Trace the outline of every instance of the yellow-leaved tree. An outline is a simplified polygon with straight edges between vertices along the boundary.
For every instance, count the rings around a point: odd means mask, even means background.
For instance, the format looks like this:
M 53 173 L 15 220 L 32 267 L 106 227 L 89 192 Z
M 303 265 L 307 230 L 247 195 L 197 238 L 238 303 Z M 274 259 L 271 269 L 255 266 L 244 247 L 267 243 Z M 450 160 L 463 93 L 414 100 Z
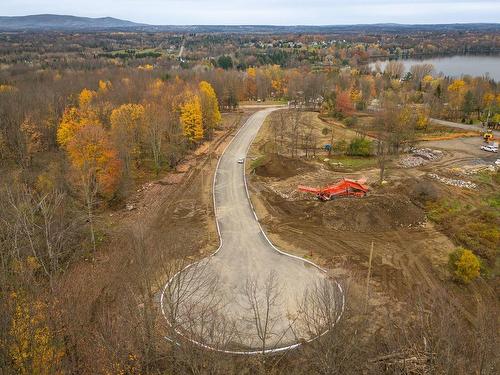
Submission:
M 257 94 L 256 77 L 256 69 L 252 67 L 251 67 L 247 69 L 245 81 L 246 91 L 246 95 L 248 99 L 252 100 L 256 99 Z
M 101 92 L 107 92 L 112 86 L 111 82 L 109 80 L 107 81 L 100 80 L 98 84 L 100 93 Z
M 113 142 L 117 149 L 120 158 L 123 163 L 124 172 L 128 174 L 130 171 L 132 160 L 138 160 L 140 152 L 140 145 L 141 135 L 143 131 L 145 110 L 143 106 L 139 104 L 124 104 L 112 111 L 110 119 L 111 125 L 111 134 Z
M 63 146 L 66 150 L 70 159 L 75 182 L 83 196 L 86 210 L 90 227 L 91 241 L 94 252 L 96 247 L 94 228 L 93 211 L 96 204 L 96 199 L 98 194 L 107 197 L 111 197 L 117 188 L 121 173 L 121 164 L 116 151 L 110 142 L 109 137 L 100 124 L 96 123 L 86 123 L 78 127 L 72 136 Z
M 452 82 L 448 87 L 448 89 L 450 100 L 450 104 L 455 113 L 454 112 L 454 117 L 458 117 L 459 109 L 462 105 L 467 88 L 465 80 L 457 79 Z
M 92 101 L 97 95 L 96 91 L 91 90 L 84 88 L 79 95 L 79 107 L 83 109 L 84 108 L 90 105 Z
M 45 375 L 61 373 L 61 361 L 64 356 L 64 352 L 58 344 L 55 336 L 53 332 L 47 324 L 47 307 L 44 303 L 35 300 L 29 299 L 21 292 L 13 292 L 10 296 L 10 301 L 13 311 L 12 318 L 10 325 L 9 334 L 11 341 L 8 347 L 9 352 L 12 362 L 17 374 L 24 375 Z
M 108 135 L 100 125 L 96 124 L 89 124 L 80 129 L 77 136 L 67 146 L 68 153 L 79 184 L 84 194 L 91 233 L 92 246 L 94 251 L 96 247 L 93 223 L 93 210 L 96 203 L 95 200 L 98 193 L 108 197 L 112 196 L 117 188 L 121 172 L 121 164 L 116 151 L 112 146 L 110 141 Z
M 184 135 L 189 141 L 193 142 L 197 142 L 203 139 L 204 134 L 203 125 L 203 117 L 202 110 L 201 101 L 199 96 L 191 93 L 189 93 L 186 99 L 180 108 L 180 119 L 182 126 Z
M 200 96 L 202 112 L 202 117 L 203 129 L 205 133 L 208 137 L 212 136 L 214 128 L 221 122 L 221 115 L 219 109 L 217 97 L 215 92 L 211 84 L 205 81 L 201 81 L 199 85 Z
M 91 106 L 91 102 L 96 95 L 96 92 L 87 89 L 83 89 L 79 96 L 79 107 L 66 107 L 57 131 L 57 142 L 64 147 L 74 138 L 79 129 L 86 125 L 93 123 L 101 124 L 96 111 Z

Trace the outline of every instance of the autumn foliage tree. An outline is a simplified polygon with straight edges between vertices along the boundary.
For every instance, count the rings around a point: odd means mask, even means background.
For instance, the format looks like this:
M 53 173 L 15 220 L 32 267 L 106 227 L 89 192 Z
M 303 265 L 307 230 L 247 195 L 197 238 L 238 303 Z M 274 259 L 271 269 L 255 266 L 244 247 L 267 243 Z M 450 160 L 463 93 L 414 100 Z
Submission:
M 183 131 L 184 136 L 191 142 L 195 143 L 200 141 L 204 137 L 203 120 L 203 115 L 201 101 L 199 96 L 191 93 L 187 95 L 187 98 L 180 108 L 180 120 L 182 125 Z
M 66 147 L 75 177 L 75 184 L 80 187 L 85 200 L 88 219 L 90 227 L 92 245 L 95 252 L 96 246 L 94 228 L 93 212 L 96 204 L 96 198 L 98 194 L 110 198 L 116 190 L 120 175 L 121 168 L 121 164 L 116 151 L 110 142 L 109 137 L 101 126 L 97 124 L 90 124 L 84 126 L 79 130 L 77 135 Z
M 138 160 L 140 153 L 140 145 L 144 124 L 144 114 L 145 110 L 143 106 L 139 104 L 125 104 L 113 110 L 110 118 L 111 126 L 111 136 L 114 144 L 117 149 L 119 157 L 123 164 L 124 173 L 128 175 L 130 171 L 132 160 Z
M 12 362 L 17 374 L 22 375 L 49 375 L 61 372 L 61 362 L 64 356 L 64 352 L 58 343 L 54 333 L 47 324 L 47 307 L 43 302 L 30 300 L 23 292 L 12 292 L 10 296 L 10 301 L 13 311 L 11 323 L 9 331 L 11 342 L 8 348 Z
M 466 91 L 466 81 L 459 79 L 454 81 L 448 86 L 448 90 L 450 98 L 450 104 L 453 111 L 454 111 L 453 116 L 456 118 L 459 110 L 462 106 L 464 100 L 464 96 Z
M 83 89 L 79 95 L 78 102 L 79 103 L 78 107 L 71 106 L 66 108 L 59 125 L 57 132 L 57 141 L 60 146 L 66 146 L 76 135 L 81 128 L 89 124 L 100 124 L 100 121 L 95 110 L 91 105 L 91 101 L 96 97 L 97 93 L 87 89 Z
M 103 128 L 95 114 L 96 113 L 91 102 L 98 93 L 85 89 L 79 94 L 79 106 L 67 108 L 64 113 L 57 134 L 57 139 L 60 146 L 66 150 L 71 164 L 75 185 L 81 190 L 85 203 L 85 208 L 88 218 L 90 229 L 92 247 L 95 252 L 96 245 L 93 214 L 98 194 L 110 198 L 116 190 L 120 176 L 122 164 L 118 158 L 118 154 L 112 144 L 109 136 Z
M 354 110 L 354 108 L 350 94 L 347 92 L 340 92 L 337 94 L 336 101 L 336 111 L 344 116 L 347 116 L 351 114 Z
M 27 165 L 30 165 L 35 154 L 43 149 L 43 144 L 42 135 L 40 131 L 34 121 L 28 116 L 21 125 L 20 129 L 24 139 L 24 154 L 25 152 L 24 158 Z
M 256 76 L 256 69 L 252 67 L 251 67 L 246 70 L 245 84 L 245 92 L 246 96 L 250 99 L 255 99 L 257 95 Z
M 211 137 L 214 129 L 220 122 L 222 118 L 219 110 L 217 97 L 215 92 L 212 86 L 206 81 L 202 81 L 199 85 L 200 96 L 200 100 L 202 112 L 202 120 L 204 133 L 209 137 Z

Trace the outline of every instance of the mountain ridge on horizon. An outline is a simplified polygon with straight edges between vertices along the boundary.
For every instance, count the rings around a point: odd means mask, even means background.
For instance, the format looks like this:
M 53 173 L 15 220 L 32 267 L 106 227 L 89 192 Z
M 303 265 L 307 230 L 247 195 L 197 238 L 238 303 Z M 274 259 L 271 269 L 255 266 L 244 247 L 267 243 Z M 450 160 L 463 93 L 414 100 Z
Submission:
M 379 31 L 395 31 L 403 29 L 419 29 L 430 30 L 438 28 L 443 28 L 449 30 L 456 30 L 470 28 L 479 30 L 492 29 L 500 31 L 500 23 L 458 23 L 436 24 L 416 24 L 386 23 L 335 25 L 278 25 L 256 24 L 235 25 L 229 24 L 217 24 L 198 25 L 194 24 L 172 25 L 156 25 L 141 23 L 110 17 L 100 17 L 96 18 L 54 14 L 35 14 L 37 15 L 13 16 L 0 16 L 0 30 L 7 31 L 61 30 L 61 31 L 120 29 L 132 29 L 142 31 L 174 31 L 207 32 L 259 32 L 266 33 L 271 31 L 281 33 L 324 32 L 343 31 L 361 29 L 375 29 Z

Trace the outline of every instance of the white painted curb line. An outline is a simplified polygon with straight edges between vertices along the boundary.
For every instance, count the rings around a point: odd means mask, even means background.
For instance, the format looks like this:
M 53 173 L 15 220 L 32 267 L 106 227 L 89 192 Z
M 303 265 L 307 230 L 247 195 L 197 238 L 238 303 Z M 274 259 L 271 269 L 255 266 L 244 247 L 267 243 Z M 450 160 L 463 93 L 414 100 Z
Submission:
M 217 216 L 217 211 L 215 203 L 215 188 L 217 177 L 217 173 L 221 159 L 227 149 L 238 135 L 247 125 L 254 116 L 262 111 L 258 111 L 248 118 L 244 125 L 238 130 L 231 141 L 227 144 L 218 160 L 214 174 L 212 189 L 214 213 L 216 220 L 216 225 L 220 243 L 218 248 L 210 255 L 193 263 L 188 265 L 169 279 L 162 291 L 160 299 L 160 305 L 162 313 L 169 326 L 173 328 L 165 313 L 163 301 L 166 290 L 171 282 L 175 278 L 181 273 L 193 266 L 208 258 L 215 257 L 222 247 L 223 243 Z M 262 228 L 250 198 L 246 176 L 246 163 L 248 151 L 258 133 L 258 130 L 255 135 L 249 143 L 246 150 L 243 168 L 243 172 L 244 184 L 249 205 L 254 215 L 260 230 L 266 240 L 272 248 L 280 254 L 310 264 L 325 274 L 327 271 L 309 260 L 290 254 L 278 249 L 269 239 Z M 300 347 L 304 343 L 298 343 L 280 348 L 251 351 L 234 351 L 218 349 L 202 343 L 185 336 L 175 328 L 175 332 L 186 340 L 203 348 L 213 351 L 229 354 L 254 355 L 261 354 L 270 354 L 282 352 Z M 341 285 L 335 281 L 339 290 L 342 295 L 342 305 L 341 312 L 336 320 L 336 324 L 343 315 L 345 308 L 345 294 Z M 305 341 L 305 343 L 309 343 L 326 334 L 330 331 L 327 330 L 317 336 Z M 170 338 L 165 338 L 179 346 L 181 344 Z M 261 127 L 265 120 L 269 114 L 262 121 Z M 281 109 L 277 106 L 275 110 Z M 269 110 L 265 108 L 263 111 Z

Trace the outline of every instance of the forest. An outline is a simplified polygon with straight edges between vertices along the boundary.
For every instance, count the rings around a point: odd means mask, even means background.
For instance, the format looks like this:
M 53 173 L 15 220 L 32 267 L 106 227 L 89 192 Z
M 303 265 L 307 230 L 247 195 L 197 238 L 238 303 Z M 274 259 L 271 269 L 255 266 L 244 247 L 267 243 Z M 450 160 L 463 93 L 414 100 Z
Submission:
M 201 247 L 213 244 L 214 239 L 204 240 L 210 219 L 201 219 L 196 228 L 180 228 L 167 208 L 153 222 L 156 229 L 149 232 L 139 218 L 132 223 L 115 219 L 129 206 L 128 201 L 146 184 L 172 175 L 203 148 L 215 144 L 242 119 L 244 105 L 266 103 L 287 105 L 293 111 L 312 111 L 358 133 L 355 143 L 334 145 L 335 149 L 348 148 L 353 155 L 362 155 L 365 134 L 384 140 L 366 154 L 377 154 L 383 180 L 384 156 L 398 153 L 426 130 L 433 118 L 478 125 L 485 121 L 500 122 L 500 84 L 489 77 L 448 77 L 437 73 L 432 65 L 418 64 L 407 73 L 399 60 L 389 62 L 384 68 L 367 66 L 371 57 L 448 53 L 489 50 L 498 49 L 499 33 L 478 32 L 467 34 L 450 32 L 443 43 L 434 32 L 395 34 L 283 35 L 189 34 L 125 32 L 107 33 L 0 33 L 0 43 L 0 367 L 2 374 L 107 374 L 306 373 L 311 374 L 406 373 L 396 360 L 389 368 L 379 365 L 381 352 L 408 351 L 410 357 L 424 345 L 432 346 L 429 372 L 418 365 L 414 373 L 495 373 L 495 343 L 484 339 L 493 322 L 484 320 L 484 325 L 462 333 L 455 329 L 460 324 L 436 295 L 433 313 L 411 326 L 397 327 L 397 321 L 385 336 L 358 334 L 375 329 L 360 306 L 353 306 L 331 335 L 300 350 L 268 358 L 227 356 L 186 345 L 178 346 L 164 339 L 169 328 L 157 314 L 156 294 L 162 282 L 199 255 Z M 303 127 L 293 128 L 294 119 L 282 121 L 288 135 L 307 140 L 290 152 L 302 147 L 306 154 L 322 150 L 325 145 L 307 135 Z M 432 299 L 424 290 L 415 290 L 414 316 L 423 316 L 423 300 Z M 498 254 L 472 249 L 492 269 Z M 360 125 L 359 112 L 375 113 L 375 120 L 367 128 Z M 464 358 L 478 371 L 466 372 Z M 200 240 L 187 251 L 181 246 L 195 240 Z M 498 231 L 487 234 L 498 244 Z M 166 208 L 175 199 L 169 196 L 163 203 Z M 170 225 L 159 235 L 161 223 Z M 179 56 L 180 45 L 185 45 L 184 55 Z

